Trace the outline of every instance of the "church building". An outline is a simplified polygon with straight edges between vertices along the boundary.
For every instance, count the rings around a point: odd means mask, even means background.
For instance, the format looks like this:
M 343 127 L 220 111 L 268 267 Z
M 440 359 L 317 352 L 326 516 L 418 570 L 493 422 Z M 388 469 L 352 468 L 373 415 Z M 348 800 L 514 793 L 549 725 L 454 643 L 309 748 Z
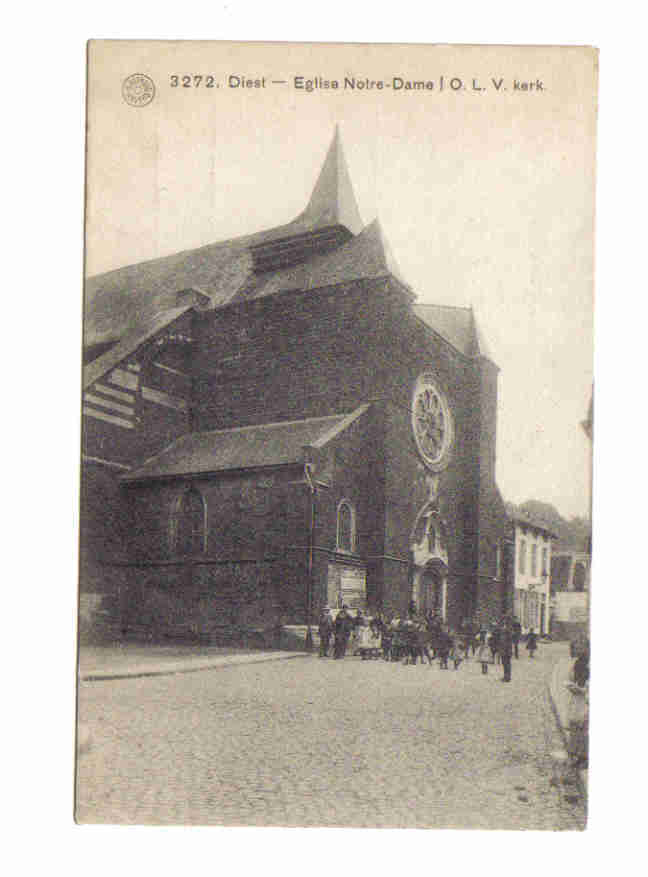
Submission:
M 498 372 L 471 309 L 420 303 L 398 269 L 378 221 L 362 225 L 337 130 L 305 210 L 289 224 L 108 272 L 85 283 L 80 586 L 81 633 L 92 637 L 102 631 L 218 642 L 230 632 L 310 622 L 323 606 L 346 605 L 403 614 L 413 600 L 421 610 L 436 609 L 453 628 L 466 619 L 491 622 L 507 607 L 506 563 L 501 562 L 507 536 L 507 515 L 495 480 Z

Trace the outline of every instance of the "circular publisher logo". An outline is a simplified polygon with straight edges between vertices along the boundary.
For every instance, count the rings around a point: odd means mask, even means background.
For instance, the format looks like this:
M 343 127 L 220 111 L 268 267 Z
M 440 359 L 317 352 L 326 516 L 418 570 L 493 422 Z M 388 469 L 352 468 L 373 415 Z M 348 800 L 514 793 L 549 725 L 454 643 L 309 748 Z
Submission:
M 155 87 L 151 78 L 144 74 L 137 73 L 129 76 L 124 80 L 122 87 L 122 94 L 126 103 L 132 106 L 141 107 L 148 105 L 153 100 L 155 93 Z

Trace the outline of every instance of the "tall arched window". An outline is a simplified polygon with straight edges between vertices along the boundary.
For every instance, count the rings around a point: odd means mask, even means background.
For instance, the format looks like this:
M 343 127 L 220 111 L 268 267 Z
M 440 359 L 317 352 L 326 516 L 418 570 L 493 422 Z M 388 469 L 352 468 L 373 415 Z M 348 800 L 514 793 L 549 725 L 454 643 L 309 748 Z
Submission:
M 353 507 L 347 500 L 343 500 L 338 504 L 337 523 L 337 550 L 347 552 L 351 552 L 355 550 L 355 515 Z
M 203 553 L 206 549 L 206 506 L 203 496 L 195 487 L 191 487 L 177 499 L 172 511 L 170 531 L 170 549 L 172 554 L 187 556 Z

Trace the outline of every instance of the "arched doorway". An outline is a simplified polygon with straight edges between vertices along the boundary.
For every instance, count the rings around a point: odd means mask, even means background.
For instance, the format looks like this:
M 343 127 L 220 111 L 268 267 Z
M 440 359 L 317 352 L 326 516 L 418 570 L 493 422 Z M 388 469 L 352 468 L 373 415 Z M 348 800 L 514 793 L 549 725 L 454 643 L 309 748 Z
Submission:
M 444 619 L 446 615 L 446 586 L 447 568 L 441 561 L 434 559 L 427 564 L 421 571 L 418 592 L 418 610 L 426 613 L 433 611 Z

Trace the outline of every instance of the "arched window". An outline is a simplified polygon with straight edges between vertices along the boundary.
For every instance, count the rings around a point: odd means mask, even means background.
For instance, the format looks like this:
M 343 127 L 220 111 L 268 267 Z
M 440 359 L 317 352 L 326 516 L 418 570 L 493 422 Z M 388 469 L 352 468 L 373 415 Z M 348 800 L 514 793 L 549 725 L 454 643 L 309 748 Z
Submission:
M 203 496 L 195 487 L 191 487 L 177 499 L 172 510 L 170 532 L 170 549 L 172 554 L 187 556 L 203 553 L 206 549 L 206 506 Z
M 352 552 L 355 550 L 355 515 L 353 507 L 347 500 L 343 500 L 338 504 L 337 523 L 337 551 Z

